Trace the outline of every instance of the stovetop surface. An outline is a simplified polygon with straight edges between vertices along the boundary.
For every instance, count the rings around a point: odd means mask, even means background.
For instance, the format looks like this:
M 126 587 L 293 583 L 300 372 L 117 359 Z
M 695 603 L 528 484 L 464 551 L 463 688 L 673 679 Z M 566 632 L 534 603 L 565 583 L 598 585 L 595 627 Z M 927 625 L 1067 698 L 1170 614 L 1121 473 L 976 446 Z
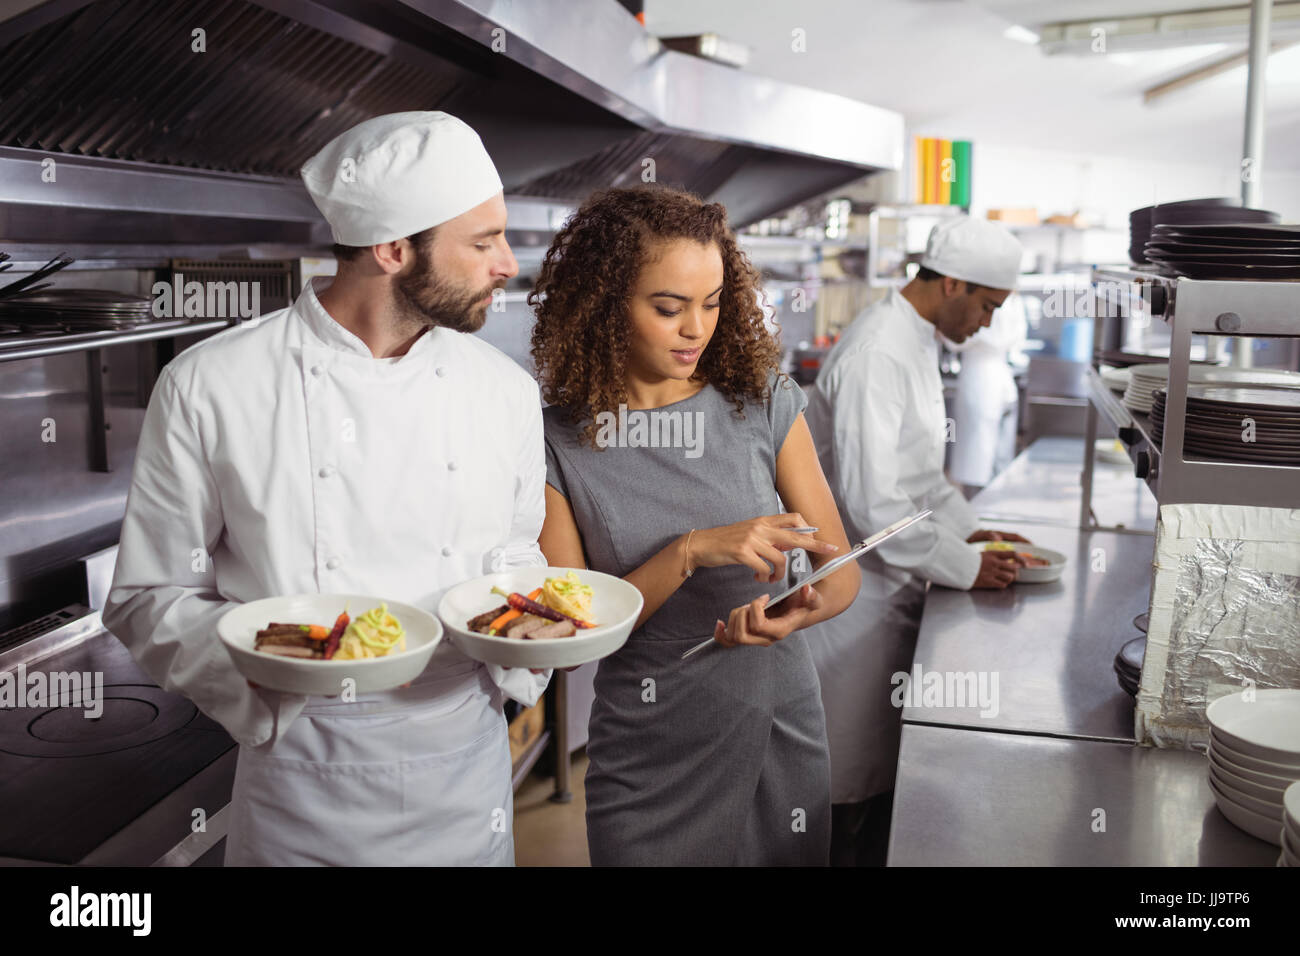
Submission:
M 201 714 L 187 698 L 162 691 L 137 666 L 124 646 L 105 630 L 69 649 L 26 667 L 29 691 L 33 672 L 102 675 L 102 715 L 93 720 L 81 706 L 0 706 L 0 856 L 55 863 L 76 863 L 236 744 L 220 725 Z

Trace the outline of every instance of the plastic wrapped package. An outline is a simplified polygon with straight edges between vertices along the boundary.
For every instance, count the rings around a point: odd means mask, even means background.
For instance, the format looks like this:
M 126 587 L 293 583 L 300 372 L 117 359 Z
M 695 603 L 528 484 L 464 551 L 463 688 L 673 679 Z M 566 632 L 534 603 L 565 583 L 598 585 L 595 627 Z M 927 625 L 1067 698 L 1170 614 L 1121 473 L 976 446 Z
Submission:
M 1300 510 L 1245 506 L 1180 504 L 1161 506 L 1157 529 L 1149 628 L 1135 718 L 1135 735 L 1138 743 L 1178 749 L 1204 749 L 1208 744 L 1207 705 L 1218 697 L 1247 688 L 1300 688 Z

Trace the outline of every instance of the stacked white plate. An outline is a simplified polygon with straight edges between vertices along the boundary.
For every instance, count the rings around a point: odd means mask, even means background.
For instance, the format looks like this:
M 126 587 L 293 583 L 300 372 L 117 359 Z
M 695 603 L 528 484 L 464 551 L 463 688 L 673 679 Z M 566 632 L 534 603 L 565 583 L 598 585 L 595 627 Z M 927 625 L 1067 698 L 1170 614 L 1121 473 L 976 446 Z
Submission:
M 1277 865 L 1285 867 L 1300 867 L 1300 782 L 1291 784 L 1284 793 L 1284 824 L 1281 834 L 1282 852 Z
M 1188 368 L 1190 384 L 1226 384 L 1295 387 L 1300 388 L 1300 372 L 1269 369 L 1248 369 L 1228 368 L 1210 365 L 1193 365 Z M 1129 382 L 1122 399 L 1122 404 L 1131 411 L 1147 414 L 1151 412 L 1154 399 L 1154 391 L 1168 388 L 1169 368 L 1168 363 L 1135 365 L 1131 367 Z
M 1284 821 L 1290 811 L 1289 851 L 1294 855 L 1300 846 L 1300 791 L 1293 785 L 1300 780 L 1300 689 L 1268 689 L 1252 691 L 1250 698 L 1241 692 L 1214 700 L 1205 711 L 1210 725 L 1209 764 L 1209 783 L 1220 812 L 1239 828 L 1274 845 L 1283 846 Z M 1292 792 L 1289 804 L 1285 795 L 1289 787 Z
M 1100 377 L 1104 385 L 1112 392 L 1125 393 L 1130 382 L 1131 372 L 1130 368 L 1110 367 L 1103 367 L 1100 372 Z

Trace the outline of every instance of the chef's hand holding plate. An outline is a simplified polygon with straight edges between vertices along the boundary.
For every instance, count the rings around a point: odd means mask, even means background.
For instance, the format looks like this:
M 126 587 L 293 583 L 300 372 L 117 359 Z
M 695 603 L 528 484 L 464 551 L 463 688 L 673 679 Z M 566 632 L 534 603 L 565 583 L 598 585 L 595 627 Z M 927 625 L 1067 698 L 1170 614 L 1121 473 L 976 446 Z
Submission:
M 819 592 L 811 585 L 805 585 L 800 591 L 781 602 L 779 614 L 772 614 L 766 606 L 769 595 L 764 595 L 731 611 L 728 622 L 717 621 L 713 638 L 724 647 L 746 645 L 769 646 L 805 626 L 809 617 L 822 606 L 823 600 Z
M 809 526 L 798 512 L 758 517 L 729 525 L 695 531 L 690 543 L 689 560 L 691 569 L 741 564 L 755 570 L 755 580 L 771 583 L 784 579 L 786 574 L 785 552 L 801 548 L 807 552 L 831 555 L 839 551 L 835 545 L 820 541 L 808 533 L 795 533 L 789 529 Z
M 1001 551 L 983 551 L 980 555 L 980 569 L 974 582 L 971 586 L 972 589 L 1004 589 L 1016 580 L 1018 570 L 1022 565 L 1011 552 Z

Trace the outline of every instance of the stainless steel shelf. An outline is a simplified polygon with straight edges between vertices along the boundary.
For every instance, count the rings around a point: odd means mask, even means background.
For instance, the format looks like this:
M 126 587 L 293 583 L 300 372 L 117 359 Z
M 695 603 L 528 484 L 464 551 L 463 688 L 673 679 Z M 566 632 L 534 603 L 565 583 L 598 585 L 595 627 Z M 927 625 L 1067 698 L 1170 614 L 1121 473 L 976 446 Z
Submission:
M 1151 303 L 1150 313 L 1171 326 L 1170 369 L 1162 444 L 1154 442 L 1148 417 L 1123 408 L 1091 369 L 1088 381 L 1089 398 L 1085 429 L 1084 496 L 1081 504 L 1080 527 L 1096 527 L 1091 514 L 1091 490 L 1098 422 L 1105 418 L 1125 444 L 1134 463 L 1136 476 L 1146 481 L 1161 505 L 1181 503 L 1248 505 L 1283 508 L 1300 508 L 1300 467 L 1229 462 L 1185 455 L 1183 442 L 1192 336 L 1300 337 L 1300 282 L 1175 279 L 1141 271 L 1105 268 L 1093 271 L 1093 282 L 1127 283 Z
M 147 323 L 125 330 L 109 330 L 48 336 L 19 337 L 7 340 L 0 339 L 0 363 L 77 352 L 86 352 L 114 346 L 176 337 L 225 329 L 235 323 L 236 319 L 216 319 L 197 322 L 178 320 L 165 320 Z

